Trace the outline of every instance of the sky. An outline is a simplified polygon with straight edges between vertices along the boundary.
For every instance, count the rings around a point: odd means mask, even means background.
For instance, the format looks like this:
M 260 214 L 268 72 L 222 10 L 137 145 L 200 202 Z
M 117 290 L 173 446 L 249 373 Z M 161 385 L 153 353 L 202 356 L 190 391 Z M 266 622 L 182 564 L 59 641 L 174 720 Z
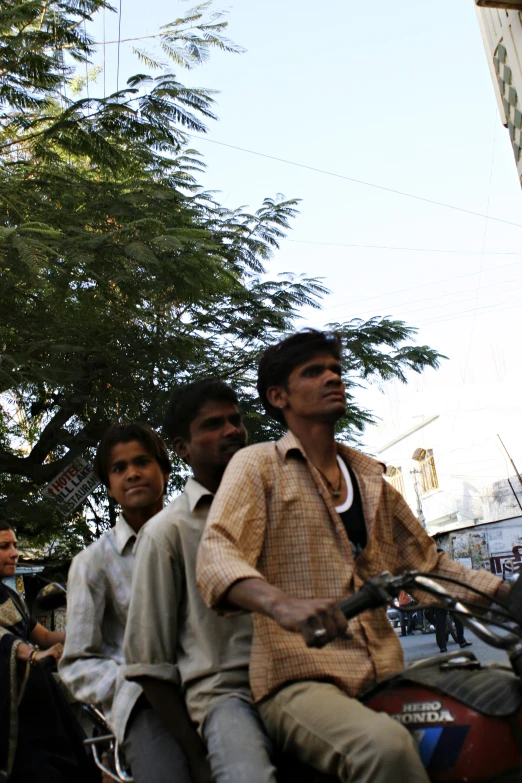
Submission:
M 329 322 L 388 314 L 418 328 L 417 342 L 433 346 L 449 357 L 441 369 L 413 379 L 407 392 L 393 383 L 361 390 L 360 401 L 384 419 L 393 407 L 419 393 L 453 390 L 458 404 L 464 404 L 468 387 L 486 382 L 507 389 L 520 382 L 520 317 L 522 313 L 522 194 L 507 130 L 501 125 L 473 0 L 407 0 L 362 2 L 334 0 L 324 5 L 308 0 L 268 0 L 225 5 L 216 0 L 211 8 L 227 12 L 229 38 L 247 50 L 242 54 L 214 53 L 206 64 L 191 73 L 177 72 L 181 81 L 218 90 L 216 111 L 220 120 L 208 123 L 209 133 L 192 141 L 208 165 L 201 184 L 220 193 L 219 200 L 230 208 L 245 204 L 256 210 L 265 196 L 280 194 L 301 199 L 298 218 L 266 269 L 270 276 L 284 272 L 320 277 L 331 293 L 324 299 L 322 311 L 303 311 L 302 325 L 322 327 Z M 121 38 L 150 35 L 192 6 L 184 2 L 121 0 L 121 15 L 105 14 L 105 41 Z M 120 44 L 120 87 L 131 74 L 144 70 L 132 53 L 132 45 L 155 47 L 153 40 Z M 117 44 L 105 46 L 105 80 L 107 92 L 116 88 Z M 103 41 L 103 18 L 97 19 L 90 32 Z

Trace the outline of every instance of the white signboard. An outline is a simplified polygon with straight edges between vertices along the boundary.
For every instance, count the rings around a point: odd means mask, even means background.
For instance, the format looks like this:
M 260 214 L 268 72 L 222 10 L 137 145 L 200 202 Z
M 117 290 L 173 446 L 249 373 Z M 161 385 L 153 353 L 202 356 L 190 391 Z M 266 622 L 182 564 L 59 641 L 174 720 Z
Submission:
M 99 485 L 99 481 L 86 461 L 81 458 L 77 458 L 61 473 L 54 478 L 45 489 L 45 495 L 56 503 L 61 513 L 66 516 L 85 500 L 90 493 Z

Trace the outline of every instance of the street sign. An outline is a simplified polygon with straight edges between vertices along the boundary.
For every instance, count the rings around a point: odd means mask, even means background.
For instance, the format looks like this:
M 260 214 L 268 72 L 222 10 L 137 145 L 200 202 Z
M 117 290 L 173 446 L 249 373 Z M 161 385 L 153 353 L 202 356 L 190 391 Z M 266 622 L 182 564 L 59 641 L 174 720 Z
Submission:
M 53 500 L 62 514 L 66 516 L 76 509 L 100 483 L 87 462 L 81 458 L 77 458 L 63 471 L 52 480 L 46 487 L 44 492 L 45 496 Z

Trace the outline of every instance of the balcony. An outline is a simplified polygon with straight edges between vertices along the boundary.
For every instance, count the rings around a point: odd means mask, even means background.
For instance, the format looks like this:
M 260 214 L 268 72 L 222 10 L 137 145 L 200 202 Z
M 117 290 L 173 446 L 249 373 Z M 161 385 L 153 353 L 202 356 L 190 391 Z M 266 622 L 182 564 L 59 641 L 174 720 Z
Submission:
M 522 0 L 513 0 L 509 1 L 505 0 L 476 0 L 476 5 L 480 7 L 487 8 L 501 8 L 505 9 L 518 11 L 522 11 Z

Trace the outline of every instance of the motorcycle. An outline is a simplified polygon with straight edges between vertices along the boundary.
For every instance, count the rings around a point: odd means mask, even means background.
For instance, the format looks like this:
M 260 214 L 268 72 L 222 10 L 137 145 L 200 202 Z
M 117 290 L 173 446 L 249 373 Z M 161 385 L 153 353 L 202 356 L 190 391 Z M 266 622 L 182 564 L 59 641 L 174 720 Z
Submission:
M 78 722 L 82 727 L 87 735 L 83 741 L 85 748 L 91 752 L 95 764 L 105 777 L 120 783 L 133 783 L 133 779 L 126 768 L 119 744 L 108 725 L 102 711 L 94 705 L 77 703 L 80 711 L 77 716 Z M 58 583 L 48 583 L 39 591 L 36 600 L 41 609 L 48 611 L 53 611 L 65 606 L 67 595 L 65 587 Z M 47 665 L 52 665 L 54 659 L 44 659 Z
M 456 600 L 439 582 L 454 583 L 490 602 L 490 598 L 458 580 L 431 573 L 409 572 L 397 576 L 385 573 L 366 582 L 358 593 L 339 604 L 348 621 L 365 611 L 386 606 L 394 601 L 401 591 L 420 590 L 435 597 L 439 606 L 453 613 L 481 640 L 508 653 L 511 667 L 494 664 L 482 665 L 471 651 L 463 650 L 418 661 L 383 681 L 361 696 L 361 701 L 370 709 L 386 713 L 403 724 L 412 734 L 417 742 L 422 759 L 432 783 L 522 783 L 522 579 L 515 583 L 508 603 L 499 603 L 486 617 L 484 605 Z M 84 743 L 91 749 L 96 766 L 117 783 L 131 783 L 132 779 L 124 767 L 118 745 L 101 712 L 91 705 L 81 705 L 93 726 L 91 735 Z M 331 781 L 288 757 L 278 767 L 278 779 L 315 783 Z M 414 611 L 428 607 L 416 605 Z M 50 585 L 43 589 L 52 592 Z
M 482 597 L 490 599 L 479 591 L 455 579 L 434 574 L 408 572 L 396 577 L 385 573 L 366 582 L 360 592 L 340 603 L 340 608 L 349 620 L 365 611 L 388 605 L 402 591 L 420 590 L 437 598 L 440 606 L 455 614 L 481 640 L 508 653 L 511 668 L 495 664 L 483 666 L 472 653 L 466 650 L 422 660 L 380 683 L 362 696 L 361 701 L 370 709 L 387 713 L 406 727 L 417 741 L 420 754 L 431 781 L 438 783 L 518 783 L 522 779 L 522 579 L 515 584 L 507 604 L 498 605 L 486 618 L 484 606 L 456 600 L 439 582 L 453 582 Z

